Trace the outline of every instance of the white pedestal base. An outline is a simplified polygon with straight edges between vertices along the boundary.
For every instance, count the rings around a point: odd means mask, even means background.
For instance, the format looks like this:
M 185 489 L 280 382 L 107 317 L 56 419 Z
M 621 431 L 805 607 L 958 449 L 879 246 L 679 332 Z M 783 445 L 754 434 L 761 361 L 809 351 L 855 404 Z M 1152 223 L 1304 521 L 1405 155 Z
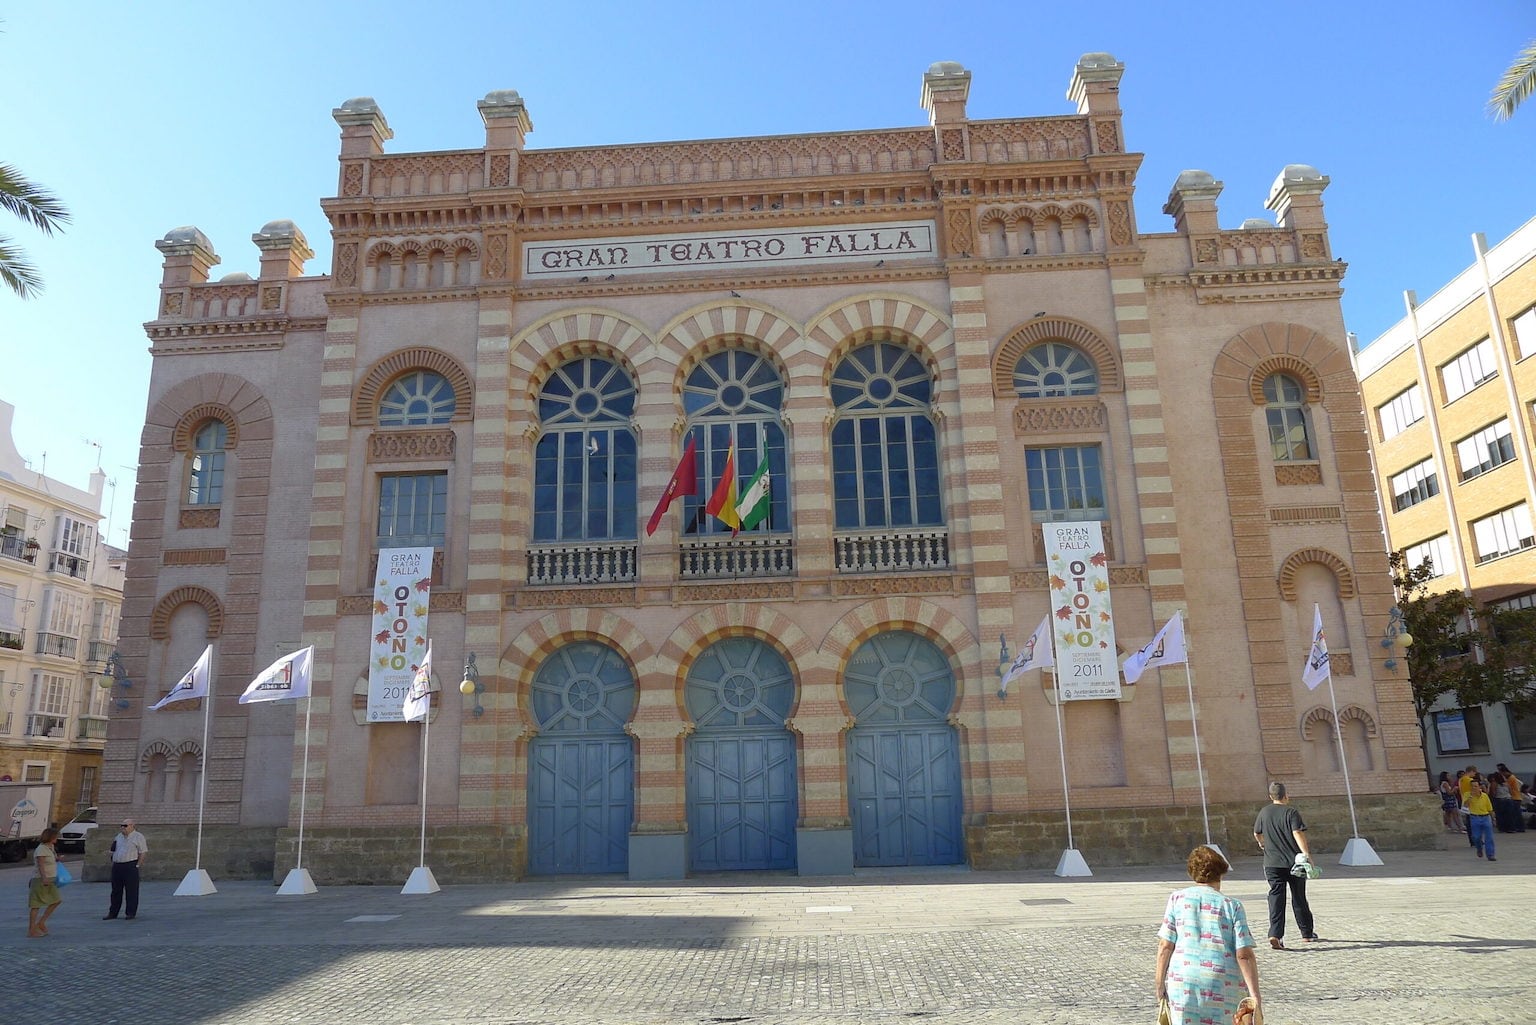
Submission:
M 401 892 L 403 894 L 430 894 L 439 892 L 440 888 L 430 868 L 423 866 L 417 866 L 412 872 Z
M 1228 862 L 1229 866 L 1231 865 L 1230 860 L 1220 846 L 1213 842 L 1202 844 L 1220 854 L 1222 858 Z
M 290 871 L 277 891 L 278 895 L 306 895 L 316 893 L 317 889 L 307 869 L 295 868 Z
M 200 869 L 191 869 L 185 876 L 174 892 L 174 896 L 201 896 L 213 894 L 217 891 L 207 871 Z
M 1060 877 L 1076 877 L 1091 876 L 1092 874 L 1081 854 L 1077 849 L 1069 848 L 1064 850 L 1059 861 L 1054 874 Z
M 1366 839 L 1359 837 L 1353 837 L 1348 841 L 1339 861 L 1339 865 L 1352 866 L 1379 866 L 1384 864 Z

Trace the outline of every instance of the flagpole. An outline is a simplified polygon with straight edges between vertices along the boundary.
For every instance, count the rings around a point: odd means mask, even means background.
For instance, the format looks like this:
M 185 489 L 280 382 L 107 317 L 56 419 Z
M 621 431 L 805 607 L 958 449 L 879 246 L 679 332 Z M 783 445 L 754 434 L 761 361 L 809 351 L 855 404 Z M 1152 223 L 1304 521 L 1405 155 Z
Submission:
M 213 676 L 210 665 L 208 680 L 208 692 L 204 698 L 205 714 L 204 718 L 201 749 L 203 763 L 200 771 L 198 818 L 195 849 L 194 871 L 200 870 L 201 841 L 203 830 L 206 789 L 208 774 L 208 743 L 209 723 L 213 701 Z
M 1189 634 L 1182 620 L 1182 608 L 1175 612 L 1180 619 L 1180 633 L 1183 638 L 1184 648 L 1184 659 L 1191 717 L 1192 732 L 1197 766 L 1197 775 L 1200 792 L 1206 846 L 1212 846 L 1201 748 L 1198 732 L 1198 718 L 1192 680 Z
M 1317 648 L 1321 644 L 1322 666 L 1328 683 L 1334 731 L 1351 819 L 1352 832 L 1340 860 L 1340 864 L 1351 866 L 1374 866 L 1384 864 L 1366 839 L 1360 836 L 1347 760 L 1338 713 L 1336 694 L 1332 678 L 1331 660 L 1328 656 L 1321 624 L 1320 604 L 1314 603 L 1313 651 L 1309 651 L 1309 659 L 1315 657 Z
M 303 757 L 301 776 L 301 791 L 300 814 L 297 845 L 297 853 L 295 870 L 302 871 L 302 853 L 307 793 L 307 771 L 311 721 L 312 695 L 306 695 L 305 733 Z
M 1068 850 L 1075 850 L 1071 818 L 1069 789 L 1067 769 L 1065 763 L 1064 736 L 1062 710 L 1062 692 L 1059 679 L 1055 683 L 1056 697 L 1055 704 L 1056 722 L 1058 733 L 1059 751 L 1062 774 L 1067 833 L 1068 833 Z
M 1334 729 L 1346 790 L 1347 799 L 1351 816 L 1352 830 L 1352 837 L 1360 837 L 1352 795 L 1352 790 L 1339 721 L 1336 698 L 1332 680 L 1330 663 L 1328 675 L 1328 683 L 1333 716 Z
M 427 696 L 428 705 L 427 712 L 423 717 L 423 733 L 421 779 L 421 831 L 419 865 L 425 867 L 425 844 L 428 761 L 430 722 L 430 689 Z

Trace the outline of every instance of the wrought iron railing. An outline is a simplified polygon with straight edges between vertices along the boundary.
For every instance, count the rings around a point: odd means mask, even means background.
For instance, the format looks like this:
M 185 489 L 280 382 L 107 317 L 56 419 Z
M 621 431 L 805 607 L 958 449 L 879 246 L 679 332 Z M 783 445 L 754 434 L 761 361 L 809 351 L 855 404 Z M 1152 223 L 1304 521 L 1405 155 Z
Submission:
M 11 558 L 28 562 L 35 562 L 39 546 L 35 541 L 31 541 L 18 534 L 0 535 L 0 555 Z
M 530 545 L 527 557 L 528 585 L 535 586 L 633 582 L 637 576 L 637 544 L 633 541 Z
M 107 717 L 83 715 L 78 719 L 77 739 L 84 740 L 105 740 L 107 736 L 108 721 Z
M 22 650 L 24 646 L 24 632 L 20 630 L 12 630 L 0 629 L 0 650 Z
M 51 554 L 48 567 L 51 572 L 62 572 L 72 577 L 82 579 L 86 578 L 89 564 L 88 559 L 59 552 L 55 552 Z
M 74 658 L 78 649 L 79 642 L 78 638 L 69 636 L 50 633 L 39 633 L 36 651 L 41 654 L 46 654 L 69 658 Z
M 681 578 L 696 579 L 788 576 L 794 573 L 794 548 L 792 535 L 764 535 L 713 539 L 689 539 L 682 541 L 679 547 L 679 570 Z
M 947 569 L 950 565 L 947 527 L 917 530 L 841 533 L 834 535 L 835 565 L 839 573 L 892 572 Z

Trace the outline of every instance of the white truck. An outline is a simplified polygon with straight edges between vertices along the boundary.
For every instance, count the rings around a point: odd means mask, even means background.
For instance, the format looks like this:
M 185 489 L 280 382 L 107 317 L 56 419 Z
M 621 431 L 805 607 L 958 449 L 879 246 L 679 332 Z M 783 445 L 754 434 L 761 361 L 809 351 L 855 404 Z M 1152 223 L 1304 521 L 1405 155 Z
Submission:
M 43 831 L 52 821 L 53 783 L 30 783 L 0 782 L 0 861 L 9 862 L 22 860 L 29 856 Z

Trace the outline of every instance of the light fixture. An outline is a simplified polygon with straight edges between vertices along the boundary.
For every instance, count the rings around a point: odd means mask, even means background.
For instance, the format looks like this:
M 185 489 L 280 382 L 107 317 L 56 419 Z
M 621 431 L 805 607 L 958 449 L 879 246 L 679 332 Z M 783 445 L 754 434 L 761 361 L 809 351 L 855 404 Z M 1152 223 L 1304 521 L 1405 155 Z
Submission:
M 122 656 L 115 649 L 107 658 L 98 684 L 102 689 L 109 690 L 115 685 L 126 691 L 132 688 L 133 682 L 127 675 L 124 669 Z M 114 702 L 117 708 L 126 709 L 130 707 L 130 703 L 125 694 L 116 698 Z
M 1408 630 L 1403 612 L 1399 607 L 1394 605 L 1389 611 L 1389 620 L 1379 644 L 1392 653 L 1384 660 L 1384 666 L 1395 672 L 1398 666 L 1398 656 L 1406 654 L 1407 650 L 1414 642 L 1414 638 Z
M 481 682 L 474 652 L 466 653 L 463 678 L 459 686 L 460 693 L 466 697 L 473 696 L 474 704 L 472 711 L 473 716 L 477 718 L 483 716 L 484 710 L 480 697 L 484 690 L 484 686 Z
M 997 671 L 1000 683 L 1005 677 L 1011 665 L 1011 661 L 1005 635 L 1000 632 L 999 637 L 1000 648 Z M 1000 700 L 1006 700 L 1006 690 L 999 687 L 998 696 Z

